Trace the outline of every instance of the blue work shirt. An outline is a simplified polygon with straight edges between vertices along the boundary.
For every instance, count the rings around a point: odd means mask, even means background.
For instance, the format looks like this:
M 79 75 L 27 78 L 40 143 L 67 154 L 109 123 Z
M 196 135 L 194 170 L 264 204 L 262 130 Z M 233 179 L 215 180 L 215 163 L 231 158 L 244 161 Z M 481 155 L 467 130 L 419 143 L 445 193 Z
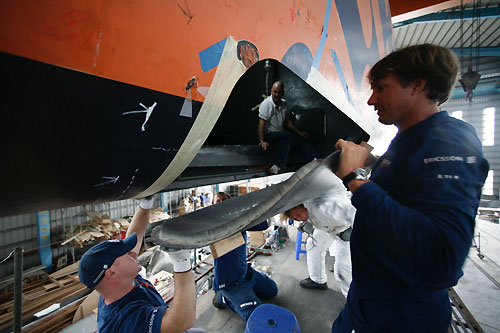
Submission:
M 165 303 L 160 295 L 152 284 L 138 275 L 135 280 L 135 287 L 127 294 L 118 300 L 108 305 L 107 306 L 100 296 L 98 307 L 98 330 L 100 333 L 109 332 L 146 332 L 151 333 L 160 332 L 163 314 L 167 307 Z
M 245 241 L 242 245 L 214 260 L 214 273 L 213 290 L 217 291 L 218 290 L 231 287 L 237 282 L 245 279 L 247 272 L 247 240 L 246 231 L 259 231 L 267 229 L 269 225 L 266 220 L 242 232 L 243 237 Z
M 451 117 L 445 112 L 439 112 L 410 128 L 396 135 L 385 154 L 378 159 L 372 171 L 371 182 L 362 185 L 353 193 L 352 202 L 357 210 L 351 237 L 352 272 L 353 278 L 346 305 L 352 311 L 351 320 L 356 331 L 375 327 L 374 322 L 366 322 L 369 315 L 378 322 L 390 309 L 383 306 L 380 300 L 401 300 L 405 302 L 412 300 L 411 306 L 401 309 L 396 321 L 418 331 L 426 331 L 424 325 L 430 324 L 429 329 L 450 321 L 450 316 L 447 288 L 454 286 L 463 274 L 462 267 L 472 242 L 476 215 L 482 188 L 489 169 L 487 162 L 483 156 L 481 143 L 471 125 Z M 375 313 L 355 313 L 369 307 L 373 308 Z

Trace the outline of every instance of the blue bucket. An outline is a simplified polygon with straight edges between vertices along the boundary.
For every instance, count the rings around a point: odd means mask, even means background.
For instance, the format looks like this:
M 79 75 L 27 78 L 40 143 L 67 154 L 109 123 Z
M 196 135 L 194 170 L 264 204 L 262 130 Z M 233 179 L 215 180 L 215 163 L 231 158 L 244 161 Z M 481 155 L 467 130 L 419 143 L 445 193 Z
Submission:
M 249 318 L 246 326 L 245 333 L 299 333 L 300 330 L 298 322 L 294 314 L 290 311 L 284 308 L 271 304 L 262 304 L 255 309 Z

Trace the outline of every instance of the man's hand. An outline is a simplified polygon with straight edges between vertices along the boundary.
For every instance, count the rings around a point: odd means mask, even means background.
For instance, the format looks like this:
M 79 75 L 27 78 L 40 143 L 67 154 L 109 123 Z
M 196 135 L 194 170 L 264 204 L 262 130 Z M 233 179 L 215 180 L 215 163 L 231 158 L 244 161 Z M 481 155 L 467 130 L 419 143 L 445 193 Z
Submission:
M 183 249 L 179 249 L 167 248 L 167 252 L 173 265 L 173 269 L 175 273 L 180 273 L 185 272 L 191 270 L 192 266 L 191 265 L 191 250 Z
M 339 164 L 337 169 L 336 174 L 340 179 L 342 179 L 357 168 L 362 168 L 369 153 L 369 151 L 365 148 L 352 142 L 347 141 L 340 139 L 336 142 L 335 148 L 341 150 Z
M 314 227 L 311 222 L 306 221 L 301 223 L 300 223 L 298 227 L 297 228 L 300 232 L 305 233 L 312 236 L 312 235 L 314 231 Z
M 259 145 L 265 152 L 269 147 L 269 143 L 265 142 L 266 141 L 261 141 L 259 144 Z
M 309 138 L 309 133 L 304 131 L 298 131 L 298 134 L 301 136 L 305 138 Z
M 142 198 L 138 199 L 139 201 L 139 207 L 145 210 L 151 210 L 154 204 L 154 199 L 152 195 L 149 195 L 149 196 Z

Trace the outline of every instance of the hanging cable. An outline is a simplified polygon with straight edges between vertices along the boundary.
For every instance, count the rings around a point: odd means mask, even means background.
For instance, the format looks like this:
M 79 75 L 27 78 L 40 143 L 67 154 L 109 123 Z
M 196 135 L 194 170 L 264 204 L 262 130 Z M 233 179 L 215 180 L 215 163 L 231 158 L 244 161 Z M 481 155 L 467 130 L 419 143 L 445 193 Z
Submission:
M 0 260 L 0 264 L 4 263 L 6 261 L 12 256 L 15 251 L 15 249 L 11 251 L 8 256 L 1 261 Z
M 463 53 L 464 49 L 463 38 L 463 23 L 464 25 L 463 15 L 464 9 L 463 0 L 461 0 L 460 3 L 460 61 L 461 67 L 460 69 L 462 74 L 464 73 L 463 66 Z

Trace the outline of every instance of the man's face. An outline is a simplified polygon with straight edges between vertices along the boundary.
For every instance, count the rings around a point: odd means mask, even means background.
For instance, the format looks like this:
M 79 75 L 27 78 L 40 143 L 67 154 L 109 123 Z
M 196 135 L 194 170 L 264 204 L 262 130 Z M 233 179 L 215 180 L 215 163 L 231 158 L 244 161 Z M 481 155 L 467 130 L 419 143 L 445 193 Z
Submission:
M 135 278 L 140 271 L 141 271 L 141 267 L 138 262 L 137 257 L 137 253 L 132 251 L 131 251 L 121 256 L 116 259 L 111 267 L 113 267 L 114 271 L 122 277 L 127 278 Z
M 308 213 L 306 208 L 302 206 L 297 206 L 291 209 L 289 214 L 291 219 L 298 221 L 307 221 L 308 219 Z
M 373 105 L 379 117 L 379 122 L 387 125 L 394 124 L 399 128 L 405 124 L 410 115 L 410 108 L 412 104 L 412 92 L 413 88 L 412 84 L 405 88 L 401 85 L 399 78 L 393 74 L 388 74 L 387 76 L 372 83 L 372 94 L 367 103 Z
M 226 200 L 227 199 L 226 196 L 220 195 L 217 194 L 214 199 L 214 204 L 216 204 Z
M 282 98 L 284 94 L 284 90 L 281 84 L 274 84 L 272 87 L 271 92 L 272 98 L 275 105 L 279 106 L 281 103 L 281 98 Z

